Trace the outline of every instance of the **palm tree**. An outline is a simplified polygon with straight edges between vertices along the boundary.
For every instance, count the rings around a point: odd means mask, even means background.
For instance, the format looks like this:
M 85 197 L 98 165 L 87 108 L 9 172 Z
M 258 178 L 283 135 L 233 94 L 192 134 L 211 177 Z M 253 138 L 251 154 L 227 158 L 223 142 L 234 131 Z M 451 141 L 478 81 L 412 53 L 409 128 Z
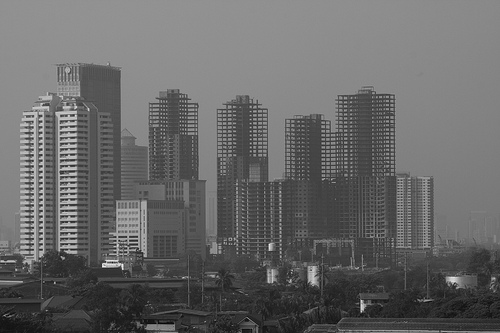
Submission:
M 223 268 L 220 268 L 218 272 L 217 271 L 217 276 L 216 285 L 221 288 L 222 293 L 224 292 L 226 288 L 230 288 L 232 286 L 234 278 L 235 278 L 234 275 L 230 274 L 230 271 Z
M 230 274 L 229 270 L 223 269 L 225 268 L 220 268 L 218 272 L 217 271 L 217 276 L 216 285 L 221 288 L 221 292 L 219 296 L 220 304 L 220 311 L 222 311 L 222 293 L 224 293 L 225 289 L 231 287 L 233 283 L 233 279 L 236 278 L 231 274 Z

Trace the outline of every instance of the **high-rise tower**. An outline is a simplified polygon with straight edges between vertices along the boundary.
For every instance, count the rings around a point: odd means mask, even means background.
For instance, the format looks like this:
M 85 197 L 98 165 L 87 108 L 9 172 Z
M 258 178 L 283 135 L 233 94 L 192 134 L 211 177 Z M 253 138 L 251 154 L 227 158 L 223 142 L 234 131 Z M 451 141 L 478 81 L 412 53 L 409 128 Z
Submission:
M 109 232 L 113 227 L 114 206 L 113 189 L 113 127 L 110 113 L 98 112 L 94 104 L 79 97 L 59 96 L 50 93 L 46 96 L 41 96 L 30 111 L 23 112 L 20 141 L 21 145 L 20 186 L 20 219 L 21 253 L 27 260 L 38 260 L 48 250 L 63 250 L 69 253 L 87 257 L 89 262 L 98 263 L 104 253 L 109 252 Z
M 331 178 L 332 174 L 333 156 L 333 146 L 331 128 L 331 121 L 324 119 L 324 115 L 318 114 L 313 114 L 306 116 L 295 116 L 294 118 L 285 120 L 285 178 L 296 180 L 311 180 L 319 183 L 322 179 Z
M 268 181 L 268 110 L 262 107 L 257 100 L 253 100 L 247 95 L 238 95 L 235 99 L 224 104 L 224 108 L 217 110 L 217 220 L 217 235 L 220 243 L 231 245 L 232 239 L 235 235 L 235 186 L 238 181 L 259 182 Z
M 191 102 L 187 94 L 180 93 L 179 89 L 168 89 L 170 90 L 160 92 L 156 102 L 149 104 L 149 176 L 151 180 L 176 180 L 180 179 L 193 180 L 198 180 L 198 103 Z
M 434 243 L 433 235 L 434 229 L 434 182 L 433 177 L 411 176 L 407 173 L 397 175 L 397 241 L 396 245 L 398 248 L 417 249 L 424 249 L 428 250 L 432 248 Z
M 395 96 L 391 94 L 377 94 L 372 87 L 364 87 L 355 95 L 339 95 L 337 99 L 337 135 L 336 164 L 335 169 L 336 175 L 337 205 L 336 209 L 337 219 L 337 232 L 340 237 L 351 238 L 368 238 L 372 244 L 375 239 L 394 240 L 396 235 L 396 186 L 395 163 Z
M 100 65 L 84 63 L 65 63 L 57 65 L 57 94 L 63 96 L 81 96 L 86 100 L 92 102 L 97 108 L 99 112 L 106 112 L 110 114 L 113 126 L 113 143 L 114 155 L 113 159 L 114 195 L 114 200 L 119 200 L 121 193 L 121 148 L 121 71 L 119 67 L 114 67 L 110 65 Z
M 121 135 L 121 189 L 121 200 L 132 200 L 136 198 L 135 191 L 135 181 L 148 180 L 148 147 L 144 146 L 139 146 L 135 144 L 136 139 L 127 129 L 123 129 Z
M 294 246 L 310 246 L 313 239 L 323 238 L 332 234 L 328 232 L 327 223 L 332 217 L 327 216 L 327 210 L 323 198 L 328 196 L 322 192 L 329 187 L 322 185 L 323 181 L 328 182 L 332 175 L 334 144 L 332 140 L 331 123 L 320 114 L 312 114 L 305 116 L 295 116 L 294 118 L 285 120 L 285 177 L 287 184 L 283 188 L 290 203 L 287 208 L 293 210 L 288 213 L 288 222 L 283 226 L 285 243 L 289 244 L 293 242 Z

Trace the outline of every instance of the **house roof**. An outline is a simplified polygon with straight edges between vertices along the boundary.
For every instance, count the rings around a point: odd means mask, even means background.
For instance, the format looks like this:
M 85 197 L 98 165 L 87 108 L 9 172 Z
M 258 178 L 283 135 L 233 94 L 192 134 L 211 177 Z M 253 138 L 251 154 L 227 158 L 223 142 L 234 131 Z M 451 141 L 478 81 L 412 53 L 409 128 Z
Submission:
M 91 328 L 91 324 L 92 320 L 90 316 L 86 311 L 82 310 L 72 310 L 66 313 L 57 313 L 53 314 L 54 325 L 59 329 L 64 331 L 79 332 L 88 332 Z
M 500 324 L 500 320 L 496 319 L 476 319 L 454 318 L 343 318 L 338 322 L 337 327 L 340 332 L 347 331 L 356 331 L 360 332 L 365 331 L 423 331 L 429 330 L 438 331 L 460 331 L 465 332 L 488 331 L 498 331 Z
M 172 310 L 160 312 L 162 314 L 178 314 L 176 313 L 187 315 L 199 316 L 202 317 L 209 316 L 213 313 L 209 312 L 196 310 L 188 309 L 175 309 L 177 310 Z
M 73 297 L 74 296 L 67 296 L 54 296 L 46 300 L 42 305 L 42 311 L 46 309 L 47 308 L 57 308 L 55 307 L 70 309 L 81 309 L 80 303 L 84 302 L 84 297 L 80 296 Z
M 337 325 L 333 324 L 314 324 L 310 326 L 303 332 L 306 333 L 330 333 L 337 332 Z
M 0 305 L 5 304 L 40 304 L 44 301 L 43 300 L 39 299 L 32 299 L 14 298 L 0 298 Z
M 245 320 L 246 319 L 247 319 L 259 326 L 261 325 L 261 320 L 252 315 L 248 315 L 238 314 L 233 317 L 231 321 L 234 323 L 239 324 Z

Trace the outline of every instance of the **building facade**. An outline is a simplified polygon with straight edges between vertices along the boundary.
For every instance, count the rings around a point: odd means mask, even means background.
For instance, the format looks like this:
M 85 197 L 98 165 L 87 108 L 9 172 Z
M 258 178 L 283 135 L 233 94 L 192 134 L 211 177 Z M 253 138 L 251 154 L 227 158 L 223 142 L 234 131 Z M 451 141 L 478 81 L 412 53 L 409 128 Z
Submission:
M 235 233 L 234 242 L 228 241 L 228 249 L 234 243 L 235 254 L 240 255 L 248 255 L 260 260 L 270 259 L 269 244 L 274 244 L 274 251 L 280 258 L 283 254 L 283 181 L 252 182 L 244 180 L 236 182 L 235 195 Z
M 299 115 L 289 119 L 285 119 L 285 179 L 302 180 L 311 180 L 319 184 L 324 179 L 328 179 L 333 176 L 334 154 L 333 136 L 331 130 L 331 121 L 324 119 L 324 115 L 318 114 L 305 115 L 307 116 Z
M 122 200 L 133 200 L 135 197 L 135 181 L 148 180 L 148 147 L 144 146 L 139 146 L 135 144 L 136 138 L 125 128 L 121 133 L 121 196 Z
M 337 99 L 337 116 L 336 123 L 337 127 L 335 161 L 336 185 L 337 198 L 336 209 L 336 234 L 343 238 L 357 238 L 361 239 L 380 238 L 396 239 L 396 186 L 395 163 L 395 96 L 391 94 L 379 94 L 371 87 L 364 87 L 355 95 L 339 95 Z M 370 250 L 366 249 L 368 255 L 374 255 Z
M 113 126 L 110 113 L 99 112 L 94 104 L 79 97 L 66 97 L 50 93 L 45 96 L 41 96 L 30 111 L 24 111 L 21 123 L 20 208 L 20 252 L 28 260 L 38 260 L 48 250 L 63 250 L 69 253 L 87 257 L 89 262 L 97 263 L 109 250 L 109 232 L 114 229 L 113 162 Z
M 334 137 L 331 131 L 331 122 L 327 120 L 320 114 L 313 114 L 305 116 L 299 115 L 285 121 L 285 178 L 287 182 L 285 186 L 286 198 L 290 204 L 286 205 L 290 211 L 286 212 L 287 220 L 284 236 L 287 244 L 292 244 L 296 247 L 310 247 L 313 240 L 327 237 L 332 235 L 328 227 L 333 217 L 325 205 L 329 203 L 326 199 L 331 193 L 325 191 L 329 188 L 324 186 L 323 182 L 329 182 L 333 175 L 334 158 Z
M 57 94 L 63 96 L 81 96 L 86 100 L 92 102 L 97 108 L 99 112 L 104 112 L 109 114 L 111 118 L 113 127 L 113 145 L 114 155 L 113 159 L 114 195 L 115 200 L 119 200 L 121 193 L 121 133 L 121 68 L 109 65 L 100 65 L 84 63 L 65 63 L 56 65 L 57 69 Z
M 397 175 L 397 240 L 396 244 L 397 248 L 414 249 L 431 249 L 434 244 L 434 184 L 433 177 L 419 177 L 411 176 L 407 173 Z
M 186 208 L 185 219 L 186 221 L 183 228 L 185 234 L 184 241 L 182 245 L 186 253 L 194 253 L 198 254 L 205 260 L 206 254 L 206 180 L 169 180 L 157 181 L 151 180 L 149 181 L 142 181 L 137 183 L 137 200 L 152 200 L 158 202 L 182 202 L 184 210 Z M 170 224 L 170 220 L 171 216 L 167 214 L 161 217 L 161 223 Z
M 180 93 L 179 89 L 170 89 L 166 91 L 160 91 L 156 102 L 149 103 L 149 176 L 151 180 L 161 180 L 184 179 L 194 180 L 198 179 L 198 103 L 191 102 L 187 94 Z
M 114 234 L 114 255 L 118 258 L 133 255 L 137 250 L 141 251 L 144 257 L 151 258 L 172 258 L 178 257 L 186 252 L 186 231 L 185 227 L 189 221 L 185 220 L 189 213 L 188 209 L 184 207 L 184 201 L 149 200 L 119 200 L 116 206 L 116 231 Z
M 238 95 L 235 99 L 225 103 L 223 108 L 217 109 L 217 235 L 219 244 L 231 247 L 237 245 L 233 243 L 236 233 L 235 215 L 236 211 L 236 183 L 245 181 L 252 182 L 268 182 L 268 110 L 257 101 L 252 99 L 247 95 Z

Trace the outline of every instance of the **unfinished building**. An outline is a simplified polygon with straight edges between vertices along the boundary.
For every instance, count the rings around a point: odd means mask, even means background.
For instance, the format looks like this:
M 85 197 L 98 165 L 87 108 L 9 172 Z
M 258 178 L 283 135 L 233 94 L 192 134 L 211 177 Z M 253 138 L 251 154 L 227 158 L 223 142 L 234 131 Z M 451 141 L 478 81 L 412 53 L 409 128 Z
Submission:
M 187 94 L 180 93 L 179 89 L 170 89 L 166 91 L 160 91 L 156 102 L 149 103 L 149 179 L 154 180 L 176 180 L 180 179 L 191 180 L 198 180 L 198 151 L 198 103 L 190 102 L 191 101 Z
M 336 163 L 334 168 L 336 173 L 336 234 L 341 238 L 376 239 L 394 239 L 396 235 L 396 186 L 395 163 L 395 96 L 391 94 L 377 94 L 373 87 L 364 87 L 355 95 L 339 95 L 336 101 L 337 105 L 337 115 L 336 122 L 337 128 Z M 371 249 L 367 246 L 364 250 L 371 253 L 365 254 L 375 256 L 381 250 Z M 394 241 L 385 241 L 381 243 L 392 245 Z M 363 244 L 373 244 L 371 240 Z
M 238 95 L 235 99 L 225 103 L 223 108 L 217 110 L 217 222 L 218 243 L 223 247 L 222 251 L 235 250 L 235 213 L 236 209 L 235 190 L 237 182 L 245 181 L 252 182 L 268 182 L 268 109 L 262 107 L 257 100 L 253 100 L 247 95 Z

